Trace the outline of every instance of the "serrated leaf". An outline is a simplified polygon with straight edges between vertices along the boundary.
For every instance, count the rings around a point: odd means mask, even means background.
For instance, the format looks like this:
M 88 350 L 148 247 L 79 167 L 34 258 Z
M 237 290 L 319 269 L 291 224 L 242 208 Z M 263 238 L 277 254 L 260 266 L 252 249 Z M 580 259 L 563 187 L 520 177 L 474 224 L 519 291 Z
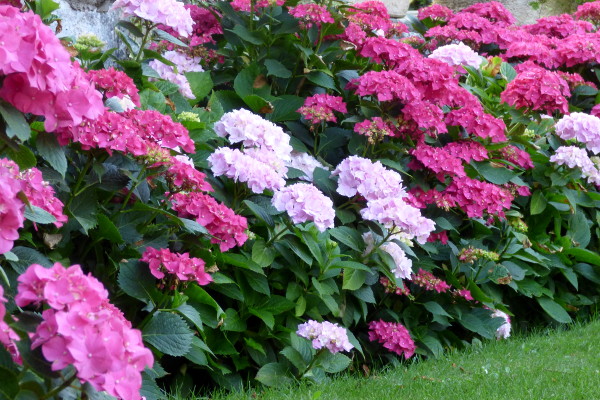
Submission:
M 307 365 L 302 355 L 299 351 L 295 349 L 291 346 L 286 346 L 280 353 L 286 357 L 300 372 L 306 369 Z
M 274 59 L 264 59 L 264 63 L 267 69 L 267 74 L 281 78 L 288 78 L 292 76 L 292 72 L 279 61 Z
M 530 207 L 530 211 L 531 215 L 536 215 L 542 213 L 545 209 L 548 203 L 545 197 L 544 196 L 543 192 L 538 190 L 533 193 L 531 199 Z
M 159 293 L 155 286 L 156 278 L 152 276 L 147 265 L 139 261 L 131 260 L 132 261 L 120 263 L 120 267 L 118 279 L 119 286 L 127 295 L 147 303 L 158 298 L 159 297 Z
M 293 120 L 297 120 L 301 117 L 297 110 L 304 105 L 304 98 L 298 96 L 290 95 L 282 95 L 272 102 L 273 107 L 273 111 L 268 117 L 271 121 L 276 122 L 288 121 Z
M 244 200 L 243 204 L 244 203 L 256 217 L 260 219 L 268 225 L 270 226 L 274 226 L 274 224 L 272 216 L 261 206 L 249 200 Z
M 97 202 L 96 193 L 92 190 L 87 190 L 80 195 L 74 198 L 70 206 L 70 212 L 80 224 L 86 234 L 87 234 L 90 229 L 94 228 L 97 224 Z
M 54 168 L 64 179 L 67 169 L 67 161 L 64 146 L 60 146 L 55 136 L 46 132 L 40 132 L 37 137 L 36 142 L 37 150 L 42 158 L 48 162 L 52 168 Z
M 16 246 L 11 251 L 18 257 L 18 261 L 10 261 L 10 263 L 13 268 L 17 273 L 21 274 L 32 264 L 38 264 L 43 266 L 46 268 L 51 268 L 53 264 L 47 257 L 38 251 L 34 249 L 26 247 Z
M 201 101 L 210 93 L 214 86 L 211 76 L 210 71 L 204 71 L 202 72 L 189 72 L 185 74 L 186 78 L 187 78 L 190 85 L 192 91 L 197 101 Z
M 51 214 L 45 210 L 36 206 L 32 205 L 30 206 L 26 206 L 24 212 L 24 217 L 32 222 L 37 223 L 44 224 L 48 224 L 56 222 L 56 218 Z
M 320 71 L 312 71 L 306 76 L 309 81 L 319 86 L 339 92 L 332 77 Z
M 430 312 L 435 315 L 441 315 L 447 317 L 451 317 L 451 315 L 446 312 L 438 303 L 431 301 L 424 303 L 424 307 Z
M 517 74 L 516 70 L 512 66 L 512 65 L 506 62 L 503 62 L 500 67 L 500 72 L 501 74 L 507 82 L 510 82 L 516 78 Z
M 21 170 L 28 169 L 37 166 L 37 160 L 35 154 L 26 146 L 19 144 L 16 149 L 8 148 L 6 151 L 9 157 L 18 165 Z
M 288 374 L 288 370 L 286 366 L 282 363 L 268 363 L 259 369 L 256 376 L 256 380 L 267 386 L 281 386 L 288 385 L 293 381 Z
M 187 319 L 194 324 L 196 328 L 201 332 L 203 328 L 201 317 L 199 313 L 195 308 L 188 304 L 183 304 L 176 308 L 178 312 Z
M 31 135 L 31 130 L 29 125 L 25 119 L 22 113 L 11 105 L 3 102 L 0 105 L 0 113 L 4 119 L 6 123 L 6 133 L 9 138 L 16 137 L 22 141 L 25 141 L 29 139 Z
M 343 284 L 342 288 L 345 290 L 356 290 L 360 288 L 365 282 L 366 278 L 366 272 L 362 270 L 350 269 L 344 269 L 343 274 L 344 274 L 343 279 Z
M 257 239 L 252 248 L 252 260 L 262 267 L 264 268 L 270 266 L 273 262 L 275 258 L 276 254 L 272 247 L 267 247 L 265 241 L 261 239 Z
M 264 310 L 260 310 L 252 308 L 249 308 L 249 312 L 254 315 L 261 319 L 269 329 L 273 329 L 274 325 L 274 318 L 273 314 L 269 312 Z
M 345 355 L 341 353 L 337 353 L 333 354 L 329 353 L 325 353 L 326 355 L 321 361 L 321 366 L 326 372 L 331 373 L 335 373 L 340 372 L 346 369 L 350 365 L 351 359 Z
M 562 323 L 571 323 L 572 319 L 571 318 L 564 308 L 553 300 L 547 297 L 540 297 L 536 299 L 544 311 L 551 317 L 555 320 Z
M 195 364 L 201 366 L 208 365 L 208 358 L 204 350 L 200 344 L 201 340 L 194 336 L 189 352 L 184 356 Z
M 329 230 L 330 235 L 334 237 L 334 238 L 357 252 L 361 252 L 364 246 L 364 242 L 359 232 L 354 229 L 350 228 L 346 226 L 340 226 Z
M 193 334 L 188 327 L 184 320 L 176 314 L 164 312 L 156 312 L 148 324 L 144 327 L 142 335 L 144 341 L 150 344 L 163 353 L 173 356 L 183 356 L 188 353 L 192 342 Z

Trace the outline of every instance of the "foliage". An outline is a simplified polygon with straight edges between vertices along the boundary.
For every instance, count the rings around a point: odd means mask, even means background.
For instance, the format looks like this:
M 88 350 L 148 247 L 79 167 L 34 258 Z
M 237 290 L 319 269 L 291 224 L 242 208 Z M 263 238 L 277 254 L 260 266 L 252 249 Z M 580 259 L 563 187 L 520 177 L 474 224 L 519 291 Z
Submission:
M 75 41 L 72 54 L 90 71 L 84 74 L 39 22 L 40 49 L 55 48 L 61 67 L 42 51 L 36 54 L 52 72 L 31 79 L 12 63 L 0 64 L 3 158 L 1 173 L 7 215 L 0 227 L 3 260 L 0 270 L 7 300 L 6 325 L 19 336 L 2 341 L 24 360 L 22 368 L 6 362 L 12 376 L 25 367 L 33 371 L 10 388 L 16 393 L 32 390 L 48 397 L 63 388 L 56 372 L 65 367 L 30 346 L 27 332 L 37 331 L 53 303 L 50 289 L 33 305 L 18 302 L 29 265 L 78 264 L 97 279 L 152 352 L 156 363 L 142 373 L 137 390 L 148 399 L 161 398 L 161 388 L 176 387 L 189 392 L 196 386 L 240 388 L 249 377 L 271 386 L 303 377 L 321 383 L 326 374 L 398 359 L 397 355 L 437 356 L 483 338 L 508 337 L 512 323 L 567 323 L 598 308 L 599 292 L 598 166 L 592 160 L 557 159 L 563 144 L 578 146 L 587 157 L 600 133 L 592 129 L 576 140 L 554 122 L 568 112 L 594 113 L 598 79 L 590 68 L 598 61 L 548 49 L 526 55 L 501 38 L 523 38 L 540 45 L 590 39 L 585 32 L 563 34 L 561 19 L 522 29 L 510 25 L 515 20 L 495 2 L 455 14 L 435 6 L 422 10 L 413 27 L 423 36 L 407 35 L 404 24 L 392 23 L 380 3 L 299 5 L 239 0 L 181 7 L 139 6 L 135 1 L 117 1 L 132 19 L 119 23 L 118 33 L 130 52 L 128 59 L 115 59 L 89 36 Z M 295 333 L 308 320 L 335 322 L 340 329 L 323 334 L 327 343 L 314 343 L 319 335 Z M 15 90 L 15 82 L 57 100 L 53 109 L 42 109 Z M 79 375 L 82 391 L 112 387 L 69 366 L 67 384 Z M 457 39 L 466 42 L 459 54 L 428 58 L 433 50 Z M 70 83 L 57 88 L 49 82 L 62 77 L 57 71 L 68 71 Z M 595 31 L 595 25 L 576 21 L 581 30 Z M 139 393 L 125 395 L 114 389 L 112 395 L 138 399 Z M 67 99 L 88 90 L 75 104 Z M 111 58 L 119 69 L 103 67 Z M 17 61 L 30 65 L 22 51 Z

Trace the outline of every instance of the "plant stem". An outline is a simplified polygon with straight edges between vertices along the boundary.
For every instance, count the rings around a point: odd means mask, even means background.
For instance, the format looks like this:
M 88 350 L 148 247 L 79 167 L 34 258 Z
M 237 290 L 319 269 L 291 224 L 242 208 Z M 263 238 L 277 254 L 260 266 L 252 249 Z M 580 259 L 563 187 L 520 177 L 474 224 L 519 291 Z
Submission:
M 305 374 L 309 372 L 311 368 L 312 368 L 319 357 L 323 354 L 326 349 L 324 348 L 319 349 L 317 352 L 307 367 L 299 376 L 299 378 L 302 378 Z
M 76 378 L 77 374 L 75 371 L 72 376 L 67 379 L 59 386 L 55 388 L 42 397 L 41 396 L 41 400 L 43 400 L 51 398 L 57 395 L 62 391 L 68 387 L 74 380 Z
M 146 22 L 148 23 L 143 24 L 146 29 L 146 31 L 142 39 L 138 53 L 135 58 L 135 62 L 140 62 L 145 46 L 148 41 L 151 32 L 154 27 L 155 26 L 151 23 Z
M 119 212 L 123 211 L 124 209 L 127 205 L 133 193 L 133 192 L 139 185 L 142 181 L 142 176 L 145 174 L 146 170 L 146 165 L 144 164 L 139 173 L 136 180 L 135 184 L 133 184 L 131 188 L 127 194 L 124 200 L 121 208 Z
M 79 194 L 79 189 L 87 173 L 91 167 L 93 162 L 93 156 L 88 152 L 88 158 L 86 163 L 84 167 L 81 171 L 76 182 L 74 187 L 72 191 L 72 195 L 67 202 L 64 208 L 68 209 L 73 200 Z

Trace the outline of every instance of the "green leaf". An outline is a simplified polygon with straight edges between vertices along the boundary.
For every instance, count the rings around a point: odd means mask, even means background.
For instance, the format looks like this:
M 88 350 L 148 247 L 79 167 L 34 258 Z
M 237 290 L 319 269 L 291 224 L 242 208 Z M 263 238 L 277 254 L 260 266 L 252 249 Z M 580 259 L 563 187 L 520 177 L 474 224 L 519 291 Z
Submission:
M 504 184 L 508 182 L 512 179 L 517 176 L 517 173 L 507 168 L 503 167 L 493 167 L 490 163 L 486 162 L 476 163 L 478 162 L 472 162 L 473 167 L 488 181 L 495 184 L 500 185 Z
M 129 32 L 134 36 L 140 38 L 144 36 L 143 34 L 137 26 L 129 21 L 121 20 L 116 25 L 125 29 Z
M 264 59 L 264 63 L 267 69 L 267 74 L 281 78 L 289 78 L 292 76 L 292 72 L 279 61 L 274 59 Z
M 236 34 L 240 38 L 245 41 L 255 45 L 263 45 L 264 41 L 253 32 L 251 32 L 242 25 L 238 24 L 232 29 L 227 30 Z
M 121 262 L 119 271 L 118 280 L 119 287 L 128 295 L 144 302 L 149 302 L 160 297 L 160 293 L 155 286 L 156 278 L 152 276 L 147 265 L 136 260 L 131 260 L 128 262 Z
M 39 207 L 32 205 L 25 207 L 24 214 L 25 218 L 30 221 L 36 223 L 44 224 L 48 224 L 56 222 L 56 218 L 51 214 L 45 210 Z
M 297 110 L 304 105 L 304 98 L 298 96 L 290 95 L 282 95 L 272 102 L 273 108 L 273 113 L 269 114 L 269 119 L 274 122 L 279 122 L 293 120 L 297 120 L 301 117 Z
M 7 103 L 2 102 L 0 105 L 0 113 L 6 122 L 6 133 L 9 138 L 16 137 L 22 141 L 25 141 L 29 139 L 31 134 L 31 130 L 29 125 L 25 119 L 22 113 L 15 108 L 11 105 Z
M 255 94 L 251 95 L 245 96 L 244 95 L 243 100 L 253 112 L 258 113 L 268 113 L 272 111 L 273 107 L 271 103 L 263 98 Z
M 553 300 L 548 297 L 540 297 L 536 299 L 544 311 L 549 315 L 555 320 L 562 323 L 571 323 L 572 319 L 562 306 Z
M 596 96 L 598 93 L 598 89 L 596 89 L 590 86 L 586 85 L 579 85 L 574 89 L 572 93 L 573 95 L 590 96 Z
M 94 228 L 97 224 L 97 200 L 95 191 L 91 190 L 87 190 L 75 198 L 74 198 L 70 206 L 70 212 L 80 224 L 86 234 L 87 234 L 90 229 Z
M 187 48 L 189 46 L 183 42 L 170 34 L 164 31 L 159 29 L 155 29 L 154 32 L 160 39 L 165 40 L 174 44 Z
M 364 246 L 364 242 L 359 232 L 356 230 L 346 226 L 341 226 L 329 230 L 330 235 L 332 236 L 340 242 L 352 249 L 358 252 L 361 252 Z
M 54 265 L 47 257 L 38 251 L 34 249 L 26 247 L 18 246 L 11 249 L 12 253 L 18 257 L 18 261 L 10 261 L 10 263 L 13 268 L 17 273 L 21 274 L 32 264 L 38 264 L 43 266 L 46 268 L 50 268 Z
M 321 366 L 326 372 L 331 373 L 337 373 L 342 371 L 346 369 L 350 365 L 351 359 L 345 355 L 341 353 L 337 353 L 333 354 L 329 353 L 325 353 L 326 355 L 321 361 Z
M 208 234 L 208 233 L 207 229 L 196 221 L 184 218 L 179 218 L 179 219 L 182 223 L 185 230 L 193 234 Z
M 366 272 L 362 270 L 350 269 L 344 269 L 343 274 L 343 284 L 342 288 L 346 290 L 356 290 L 360 288 L 364 284 L 366 280 Z
M 441 343 L 437 338 L 433 336 L 428 335 L 420 339 L 420 341 L 425 345 L 426 348 L 430 350 L 434 357 L 439 357 L 444 353 L 444 349 Z
M 268 363 L 259 369 L 256 376 L 256 380 L 267 386 L 280 386 L 289 385 L 292 381 L 288 373 L 287 367 L 282 363 Z
M 332 77 L 320 71 L 312 71 L 306 76 L 309 81 L 319 86 L 339 92 Z
M 187 78 L 190 85 L 192 91 L 197 101 L 203 100 L 211 91 L 214 86 L 210 73 L 210 71 L 205 71 L 203 72 L 189 72 L 185 74 L 186 78 Z
M 34 154 L 29 148 L 21 144 L 19 144 L 17 149 L 9 148 L 6 151 L 9 157 L 18 165 L 21 170 L 28 169 L 36 166 L 37 162 L 36 156 Z
M 240 72 L 234 80 L 234 86 L 235 92 L 239 97 L 243 98 L 254 94 L 266 99 L 270 97 L 270 87 L 265 77 L 261 73 L 260 69 L 255 65 L 251 65 Z
M 302 371 L 306 369 L 307 365 L 301 353 L 297 350 L 291 346 L 286 346 L 280 353 L 286 357 L 298 370 L 298 371 Z
M 199 366 L 204 366 L 208 365 L 208 358 L 201 344 L 197 342 L 203 342 L 199 338 L 193 337 L 189 352 L 184 357 L 189 360 L 195 364 Z
M 143 329 L 142 336 L 145 342 L 149 343 L 161 352 L 173 356 L 183 356 L 188 353 L 191 346 L 193 335 L 184 320 L 176 314 L 164 312 L 157 312 Z
M 340 268 L 357 270 L 361 270 L 366 272 L 370 272 L 371 271 L 369 267 L 361 263 L 360 263 L 353 261 L 336 261 L 329 267 L 332 268 Z
M 46 19 L 51 16 L 53 11 L 57 10 L 60 7 L 58 3 L 52 0 L 35 0 L 35 13 L 39 15 L 42 19 Z
M 599 266 L 600 266 L 600 256 L 596 253 L 589 250 L 578 248 L 572 248 L 563 250 L 563 254 L 574 256 L 577 261 L 580 261 L 593 264 Z
M 545 209 L 547 205 L 547 201 L 542 191 L 538 190 L 533 193 L 531 198 L 530 211 L 531 215 L 536 215 L 542 213 Z
M 7 367 L 0 366 L 0 398 L 4 400 L 14 399 L 19 391 L 19 379 L 17 373 L 6 368 Z
M 273 329 L 274 327 L 274 318 L 273 314 L 269 312 L 264 310 L 260 310 L 252 308 L 249 308 L 249 312 L 254 315 L 261 319 L 269 329 Z
M 267 247 L 265 241 L 261 239 L 257 239 L 252 248 L 252 260 L 262 267 L 264 268 L 270 266 L 273 262 L 275 258 L 276 254 L 272 247 Z
M 120 244 L 124 242 L 120 232 L 113 222 L 107 216 L 103 214 L 98 214 L 98 224 L 97 228 L 94 233 L 95 238 L 99 238 L 106 239 L 114 243 Z
M 265 208 L 249 200 L 244 200 L 243 204 L 244 203 L 254 215 L 265 223 L 270 226 L 274 226 L 274 223 L 272 217 Z
M 177 311 L 184 317 L 194 324 L 198 331 L 202 331 L 203 327 L 201 317 L 199 313 L 195 308 L 188 304 L 183 304 L 177 307 Z
M 516 78 L 517 74 L 516 70 L 512 67 L 512 65 L 506 62 L 502 62 L 500 69 L 500 72 L 504 79 L 508 82 L 510 82 Z
M 430 312 L 435 315 L 439 315 L 452 318 L 451 317 L 451 315 L 446 312 L 438 303 L 431 301 L 424 303 L 424 307 Z

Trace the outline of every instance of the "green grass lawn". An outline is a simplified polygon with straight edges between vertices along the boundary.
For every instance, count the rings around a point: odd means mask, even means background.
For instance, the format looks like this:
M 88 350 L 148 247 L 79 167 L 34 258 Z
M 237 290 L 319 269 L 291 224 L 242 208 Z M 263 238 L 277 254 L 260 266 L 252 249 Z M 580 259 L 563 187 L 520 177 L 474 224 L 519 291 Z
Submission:
M 505 341 L 491 342 L 465 352 L 457 352 L 436 360 L 416 362 L 411 365 L 374 373 L 368 378 L 352 376 L 347 374 L 341 375 L 324 384 L 303 383 L 297 386 L 280 389 L 251 389 L 244 393 L 232 394 L 215 394 L 209 399 L 218 400 L 258 399 L 263 400 L 302 400 L 325 399 L 356 400 L 360 399 L 395 400 L 450 400 L 454 399 L 461 400 L 475 399 L 480 400 L 546 400 L 550 399 L 581 400 L 600 399 L 600 320 L 589 324 L 573 326 L 569 329 L 541 332 L 525 337 L 511 338 Z

